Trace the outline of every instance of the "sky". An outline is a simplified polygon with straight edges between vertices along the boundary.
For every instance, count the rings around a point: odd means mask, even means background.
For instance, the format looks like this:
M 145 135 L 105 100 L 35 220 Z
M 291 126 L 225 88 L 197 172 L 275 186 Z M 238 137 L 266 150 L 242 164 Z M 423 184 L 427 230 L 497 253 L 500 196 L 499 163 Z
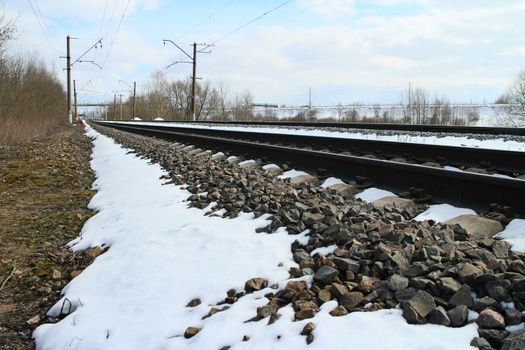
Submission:
M 170 39 L 189 53 L 193 42 L 214 44 L 210 52 L 197 55 L 197 77 L 228 87 L 231 98 L 249 89 L 257 103 L 307 105 L 311 87 L 313 105 L 327 105 L 359 103 L 397 103 L 409 84 L 425 89 L 431 96 L 445 96 L 452 102 L 490 103 L 503 93 L 520 70 L 525 69 L 525 0 L 290 0 L 262 0 L 256 1 L 226 0 L 5 0 L 6 17 L 15 19 L 18 33 L 10 48 L 12 53 L 39 57 L 65 81 L 64 61 L 67 34 L 77 39 L 71 40 L 72 56 L 74 61 L 102 37 L 102 46 L 90 50 L 81 60 L 94 62 L 76 62 L 73 66 L 73 77 L 77 82 L 80 103 L 110 101 L 116 92 L 126 95 L 135 80 L 139 91 L 145 91 L 154 72 L 160 71 L 169 79 L 184 79 L 191 76 L 191 65 L 182 63 L 166 68 L 172 62 L 185 59 L 185 55 L 170 43 L 163 45 L 162 39 Z M 241 27 L 259 17 L 254 23 Z

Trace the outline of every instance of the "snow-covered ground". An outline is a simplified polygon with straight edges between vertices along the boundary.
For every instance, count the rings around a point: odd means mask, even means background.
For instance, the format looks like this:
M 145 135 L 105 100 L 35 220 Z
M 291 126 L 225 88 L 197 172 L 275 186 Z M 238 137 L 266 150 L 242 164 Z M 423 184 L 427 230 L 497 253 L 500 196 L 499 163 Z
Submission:
M 464 136 L 445 136 L 441 134 L 424 135 L 420 133 L 406 132 L 398 132 L 392 131 L 387 134 L 373 131 L 349 131 L 341 130 L 339 131 L 324 129 L 289 127 L 238 126 L 232 125 L 212 125 L 166 122 L 161 125 L 166 126 L 172 125 L 181 128 L 192 128 L 241 131 L 250 132 L 280 134 L 288 134 L 327 137 L 371 140 L 388 141 L 453 146 L 458 146 L 489 149 L 508 150 L 525 152 L 525 142 L 520 137 L 520 140 L 488 137 L 484 139 Z M 126 122 L 127 124 L 152 125 L 159 125 L 158 123 L 150 122 Z
M 451 328 L 435 325 L 409 325 L 403 318 L 399 309 L 352 313 L 341 317 L 332 317 L 327 313 L 337 305 L 335 301 L 325 303 L 313 319 L 293 322 L 293 311 L 290 305 L 280 310 L 282 317 L 269 327 L 266 321 L 243 323 L 255 315 L 256 307 L 267 304 L 263 295 L 273 290 L 269 288 L 243 297 L 228 309 L 202 321 L 211 306 L 224 299 L 230 287 L 242 291 L 245 280 L 254 277 L 263 277 L 283 288 L 286 283 L 290 266 L 294 266 L 290 246 L 293 241 L 305 237 L 288 235 L 283 228 L 273 234 L 255 233 L 255 229 L 268 223 L 266 215 L 254 220 L 253 214 L 243 214 L 235 219 L 203 216 L 206 210 L 188 209 L 184 200 L 191 194 L 179 186 L 164 183 L 158 178 L 166 173 L 161 168 L 131 154 L 108 138 L 88 128 L 88 134 L 95 138 L 92 165 L 97 177 L 94 186 L 98 191 L 89 206 L 100 211 L 85 224 L 80 237 L 71 242 L 72 250 L 79 250 L 98 245 L 111 248 L 64 288 L 62 298 L 49 312 L 56 316 L 63 305 L 73 304 L 75 310 L 57 324 L 44 324 L 34 331 L 37 349 L 217 349 L 228 345 L 233 349 L 306 349 L 305 337 L 298 335 L 306 323 L 311 321 L 316 324 L 314 341 L 307 349 L 471 349 L 470 340 L 477 335 L 476 324 L 471 324 L 461 328 Z M 200 327 L 202 331 L 189 340 L 181 336 L 188 326 Z M 193 298 L 200 298 L 201 304 L 193 308 L 184 307 Z M 249 336 L 249 341 L 242 342 L 243 335 Z M 134 174 L 126 178 L 121 174 Z
M 321 121 L 328 118 L 335 120 L 340 120 L 346 115 L 354 113 L 358 120 L 381 118 L 385 113 L 392 119 L 401 123 L 407 110 L 407 106 L 396 104 L 353 104 L 349 105 L 314 106 L 310 109 L 308 106 L 270 107 L 258 107 L 251 110 L 254 115 L 267 116 L 274 116 L 280 119 L 288 118 L 292 118 L 300 114 L 309 115 L 307 114 L 312 113 Z M 501 105 L 489 104 L 450 104 L 450 113 L 456 119 L 467 121 L 470 114 L 478 116 L 478 120 L 470 122 L 470 125 L 477 126 L 497 126 L 500 124 L 502 117 L 506 115 L 505 110 Z M 430 119 L 434 111 L 434 107 L 430 103 L 425 110 L 426 119 Z

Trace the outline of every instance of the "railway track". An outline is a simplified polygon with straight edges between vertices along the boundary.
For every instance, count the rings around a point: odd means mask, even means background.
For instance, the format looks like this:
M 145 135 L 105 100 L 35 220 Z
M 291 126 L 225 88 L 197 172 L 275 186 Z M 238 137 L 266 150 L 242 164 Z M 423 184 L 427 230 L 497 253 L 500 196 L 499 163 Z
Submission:
M 492 202 L 512 207 L 520 216 L 525 216 L 525 181 L 513 178 L 505 178 L 476 173 L 452 171 L 429 165 L 436 163 L 466 167 L 482 167 L 498 171 L 504 174 L 515 176 L 525 173 L 525 156 L 523 152 L 511 152 L 459 147 L 414 144 L 391 142 L 276 134 L 195 128 L 180 128 L 163 125 L 140 125 L 125 123 L 96 122 L 100 124 L 124 131 L 186 143 L 190 143 L 200 147 L 228 152 L 248 158 L 259 158 L 269 162 L 286 163 L 314 174 L 321 172 L 325 176 L 335 176 L 347 181 L 357 179 L 362 183 L 364 177 L 368 183 L 398 193 L 406 191 L 410 188 L 422 189 L 431 195 L 434 202 L 444 202 L 460 206 L 469 207 L 479 211 L 486 211 Z
M 488 135 L 502 135 L 525 136 L 525 128 L 495 127 L 458 126 L 423 124 L 413 124 L 377 123 L 327 122 L 317 121 L 313 122 L 271 121 L 252 121 L 248 122 L 240 121 L 229 121 L 225 122 L 217 121 L 189 121 L 177 121 L 177 123 L 196 124 L 208 125 L 212 124 L 221 125 L 234 125 L 271 126 L 311 128 L 328 128 L 351 129 L 386 130 L 421 132 L 461 134 Z M 153 121 L 161 125 L 171 121 Z

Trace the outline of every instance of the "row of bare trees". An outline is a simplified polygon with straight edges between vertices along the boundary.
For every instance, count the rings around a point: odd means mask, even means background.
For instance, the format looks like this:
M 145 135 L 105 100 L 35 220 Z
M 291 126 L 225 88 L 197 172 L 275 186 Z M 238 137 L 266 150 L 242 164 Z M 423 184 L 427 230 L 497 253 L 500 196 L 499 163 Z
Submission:
M 65 108 L 65 92 L 57 77 L 46 68 L 45 64 L 34 58 L 23 58 L 10 56 L 8 50 L 8 44 L 15 34 L 15 23 L 7 20 L 4 15 L 5 11 L 0 3 L 0 144 L 10 144 L 22 141 L 43 133 L 55 126 L 65 122 L 64 112 Z
M 453 106 L 447 98 L 435 96 L 433 100 L 424 89 L 418 87 L 406 90 L 402 93 L 400 103 L 403 109 L 403 116 L 401 121 L 406 124 L 429 124 L 452 125 L 469 125 L 479 120 L 479 114 L 475 109 L 467 105 L 462 107 Z
M 192 118 L 191 109 L 191 79 L 169 80 L 160 72 L 155 72 L 136 97 L 135 105 L 136 111 L 136 116 L 144 120 L 152 120 L 156 118 L 161 118 L 167 120 L 187 120 Z M 251 110 L 253 98 L 249 91 L 245 91 L 232 97 L 227 85 L 223 82 L 213 85 L 207 81 L 197 83 L 195 101 L 195 120 L 249 120 L 254 118 Z M 132 115 L 133 97 L 129 96 L 122 101 L 118 100 L 108 106 L 106 113 L 107 119 L 130 119 Z

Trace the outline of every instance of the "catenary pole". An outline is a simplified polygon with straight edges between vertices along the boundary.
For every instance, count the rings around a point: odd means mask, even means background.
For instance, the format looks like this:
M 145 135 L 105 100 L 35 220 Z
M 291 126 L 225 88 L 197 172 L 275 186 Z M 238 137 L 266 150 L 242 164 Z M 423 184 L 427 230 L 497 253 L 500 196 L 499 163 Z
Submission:
M 133 87 L 133 103 L 132 114 L 134 120 L 136 117 L 136 82 L 134 82 Z
M 72 124 L 71 100 L 71 64 L 70 43 L 71 38 L 70 38 L 69 34 L 66 39 L 67 53 L 66 57 L 67 63 L 66 61 L 67 67 L 66 66 L 67 74 L 67 119 L 69 124 Z
M 73 80 L 73 84 L 74 98 L 74 107 L 75 105 L 74 114 L 74 122 L 78 122 L 78 112 L 77 95 L 76 84 L 76 80 Z
M 197 57 L 197 45 L 194 41 L 193 46 L 193 68 L 192 85 L 191 106 L 192 120 L 195 121 L 195 116 L 196 118 L 195 112 L 196 82 L 196 77 Z

